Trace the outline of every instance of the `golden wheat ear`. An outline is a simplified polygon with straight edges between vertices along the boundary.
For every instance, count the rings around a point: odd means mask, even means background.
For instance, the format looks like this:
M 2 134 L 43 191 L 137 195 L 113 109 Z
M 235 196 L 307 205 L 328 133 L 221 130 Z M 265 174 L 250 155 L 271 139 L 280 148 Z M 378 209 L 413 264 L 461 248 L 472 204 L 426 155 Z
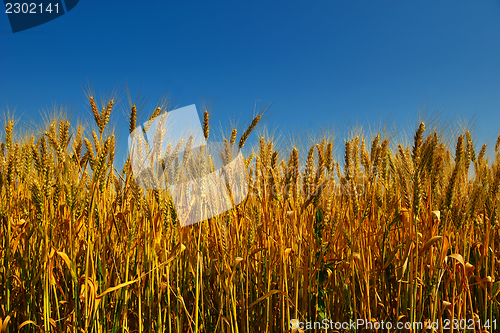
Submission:
M 251 133 L 255 128 L 259 122 L 261 118 L 261 114 L 260 114 L 255 117 L 250 125 L 244 133 L 240 139 L 238 147 L 240 149 L 243 147 L 246 141 Z
M 206 141 L 207 139 L 208 141 L 209 133 L 209 115 L 208 110 L 205 110 L 204 113 L 203 130 L 204 136 Z

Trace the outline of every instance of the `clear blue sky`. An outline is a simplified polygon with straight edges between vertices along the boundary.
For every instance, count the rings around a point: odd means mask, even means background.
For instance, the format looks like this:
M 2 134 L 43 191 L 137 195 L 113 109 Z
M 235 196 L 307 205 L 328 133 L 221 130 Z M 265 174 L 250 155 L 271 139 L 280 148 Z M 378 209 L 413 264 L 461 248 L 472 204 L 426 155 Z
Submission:
M 81 1 L 72 11 L 50 22 L 22 32 L 12 33 L 6 13 L 0 13 L 0 110 L 15 109 L 20 122 L 39 121 L 41 109 L 51 108 L 53 104 L 70 106 L 77 111 L 72 116 L 92 119 L 84 92 L 88 82 L 99 96 L 119 89 L 122 102 L 112 120 L 126 142 L 125 108 L 128 104 L 125 86 L 135 98 L 138 93 L 147 98 L 146 108 L 149 113 L 166 91 L 179 107 L 195 104 L 199 107 L 201 98 L 217 99 L 213 124 L 238 120 L 242 130 L 251 121 L 255 102 L 274 103 L 266 120 L 268 126 L 285 132 L 290 129 L 313 129 L 331 124 L 340 127 L 358 122 L 366 127 L 388 119 L 398 126 L 414 125 L 419 111 L 426 103 L 429 111 L 442 109 L 447 117 L 471 119 L 474 114 L 480 140 L 493 144 L 500 128 L 500 1 L 354 1 L 150 1 Z

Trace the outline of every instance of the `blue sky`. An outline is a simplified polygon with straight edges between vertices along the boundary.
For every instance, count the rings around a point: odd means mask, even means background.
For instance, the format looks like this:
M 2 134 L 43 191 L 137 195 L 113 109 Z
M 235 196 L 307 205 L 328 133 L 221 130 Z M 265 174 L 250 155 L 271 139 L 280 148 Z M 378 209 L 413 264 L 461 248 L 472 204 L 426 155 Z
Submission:
M 73 10 L 50 22 L 22 32 L 12 33 L 6 13 L 0 13 L 0 110 L 13 109 L 21 127 L 23 123 L 40 122 L 40 109 L 52 109 L 53 105 L 69 106 L 74 110 L 70 117 L 92 119 L 84 93 L 89 82 L 99 98 L 118 90 L 121 100 L 111 120 L 124 143 L 128 134 L 125 115 L 128 106 L 126 86 L 134 98 L 139 94 L 147 99 L 144 111 L 149 113 L 166 91 L 179 107 L 195 104 L 200 108 L 200 101 L 209 98 L 216 101 L 212 125 L 229 127 L 230 121 L 238 121 L 241 133 L 252 119 L 255 102 L 273 103 L 265 124 L 286 133 L 301 130 L 313 130 L 325 126 L 347 127 L 357 123 L 371 128 L 387 120 L 398 128 L 413 130 L 420 110 L 426 106 L 428 112 L 440 109 L 444 118 L 475 120 L 477 141 L 494 145 L 500 126 L 500 1 L 339 1 L 158 1 L 154 2 L 81 0 Z

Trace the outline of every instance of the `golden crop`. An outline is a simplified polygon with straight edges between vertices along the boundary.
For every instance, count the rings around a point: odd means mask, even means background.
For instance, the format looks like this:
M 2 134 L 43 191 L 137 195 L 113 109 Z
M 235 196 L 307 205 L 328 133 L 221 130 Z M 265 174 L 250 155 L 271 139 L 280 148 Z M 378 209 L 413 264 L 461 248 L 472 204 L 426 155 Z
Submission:
M 485 157 L 485 144 L 477 155 L 469 131 L 459 135 L 451 152 L 442 134 L 427 131 L 423 122 L 418 127 L 411 146 L 398 145 L 380 134 L 368 142 L 358 135 L 345 142 L 345 158 L 340 163 L 333 158 L 334 142 L 326 138 L 302 152 L 295 147 L 277 151 L 272 141 L 260 138 L 260 148 L 245 159 L 250 192 L 244 201 L 226 213 L 194 225 L 181 228 L 168 191 L 141 189 L 134 181 L 129 159 L 120 173 L 113 168 L 115 137 L 105 131 L 113 106 L 112 100 L 99 112 L 93 98 L 89 100 L 98 131 L 85 134 L 81 127 L 73 128 L 68 121 L 53 121 L 42 135 L 13 142 L 13 120 L 8 121 L 0 150 L 0 332 L 290 332 L 290 321 L 355 320 L 420 322 L 453 319 L 476 319 L 483 323 L 499 318 L 499 240 L 498 221 L 500 177 L 499 141 L 492 164 Z M 225 143 L 241 149 L 261 118 L 259 113 L 238 141 L 236 128 Z M 136 128 L 137 108 L 131 107 L 130 132 Z M 209 114 L 204 112 L 204 137 L 209 136 Z M 156 108 L 153 117 L 162 111 Z

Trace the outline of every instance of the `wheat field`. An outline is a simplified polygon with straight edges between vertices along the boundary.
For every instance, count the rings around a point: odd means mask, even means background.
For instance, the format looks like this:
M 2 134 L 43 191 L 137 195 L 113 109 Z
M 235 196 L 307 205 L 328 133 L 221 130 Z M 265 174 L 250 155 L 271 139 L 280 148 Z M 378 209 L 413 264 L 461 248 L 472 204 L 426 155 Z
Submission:
M 300 332 L 290 322 L 350 321 L 426 323 L 423 328 L 411 331 L 442 332 L 446 323 L 467 323 L 467 327 L 456 326 L 454 332 L 495 332 L 496 318 L 500 318 L 499 243 L 500 136 L 493 160 L 486 158 L 486 145 L 476 148 L 468 130 L 451 138 L 420 124 L 406 146 L 380 134 L 372 137 L 354 136 L 339 147 L 326 137 L 303 151 L 293 146 L 277 149 L 274 142 L 263 136 L 255 149 L 244 160 L 250 192 L 244 201 L 223 214 L 182 228 L 168 190 L 145 190 L 135 183 L 129 158 L 121 171 L 114 168 L 115 136 L 106 128 L 115 104 L 109 100 L 99 112 L 93 97 L 89 99 L 97 130 L 89 132 L 64 120 L 52 121 L 41 134 L 14 139 L 14 120 L 8 119 L 0 146 L 0 332 Z M 232 130 L 225 144 L 241 149 L 262 118 L 259 113 L 238 139 L 238 130 Z M 210 137 L 209 114 L 206 110 L 202 120 L 205 138 Z M 136 128 L 137 108 L 130 108 L 129 132 Z M 334 160 L 334 148 L 345 152 L 342 160 Z M 161 109 L 155 109 L 149 119 L 159 116 Z M 427 324 L 438 321 L 440 328 L 434 329 Z

